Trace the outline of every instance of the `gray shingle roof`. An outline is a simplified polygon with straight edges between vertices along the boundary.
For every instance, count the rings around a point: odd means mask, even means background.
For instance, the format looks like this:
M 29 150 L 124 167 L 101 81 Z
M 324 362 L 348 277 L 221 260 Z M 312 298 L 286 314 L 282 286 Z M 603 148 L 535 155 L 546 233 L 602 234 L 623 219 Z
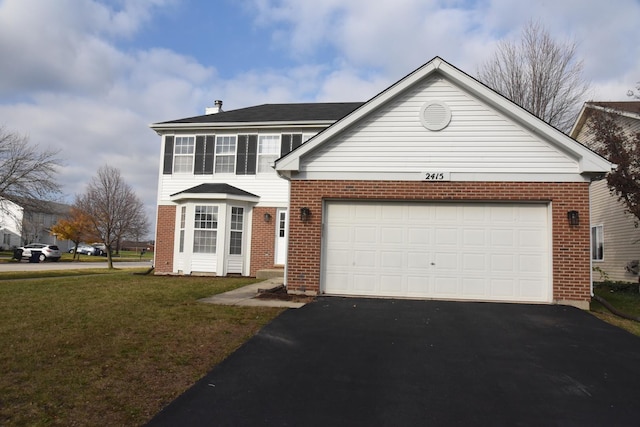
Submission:
M 337 121 L 363 105 L 363 102 L 353 102 L 349 103 L 304 103 L 282 104 L 266 104 L 211 114 L 158 123 L 159 124 L 202 123 L 258 122 L 287 122 L 310 121 Z
M 208 193 L 221 194 L 227 194 L 241 196 L 260 197 L 256 195 L 243 190 L 225 183 L 204 183 L 196 186 L 173 194 L 170 196 L 174 196 L 180 194 L 204 194 Z
M 586 104 L 591 104 L 605 108 L 609 108 L 621 111 L 625 111 L 631 113 L 640 114 L 640 101 L 619 101 L 617 102 L 589 102 Z

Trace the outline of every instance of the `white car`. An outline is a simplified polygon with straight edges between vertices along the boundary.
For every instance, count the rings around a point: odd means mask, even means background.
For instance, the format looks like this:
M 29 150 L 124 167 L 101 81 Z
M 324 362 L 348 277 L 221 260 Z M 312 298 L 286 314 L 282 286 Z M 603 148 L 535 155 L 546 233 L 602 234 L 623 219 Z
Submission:
M 33 243 L 19 248 L 18 250 L 21 251 L 21 258 L 25 259 L 30 259 L 34 251 L 39 253 L 38 260 L 41 262 L 48 260 L 57 262 L 61 258 L 62 254 L 58 246 L 54 245 L 50 245 L 38 243 Z

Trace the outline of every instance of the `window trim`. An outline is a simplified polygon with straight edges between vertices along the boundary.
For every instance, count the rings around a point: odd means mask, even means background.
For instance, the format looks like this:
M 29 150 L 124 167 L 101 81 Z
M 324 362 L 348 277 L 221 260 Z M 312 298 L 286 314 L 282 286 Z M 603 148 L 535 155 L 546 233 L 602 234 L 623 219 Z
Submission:
M 215 135 L 215 143 L 214 174 L 235 174 L 236 170 L 236 161 L 238 141 L 238 134 L 223 134 L 221 135 Z M 222 157 L 230 158 L 232 162 L 232 171 L 218 171 L 218 159 Z M 218 152 L 219 145 L 218 141 L 224 139 L 233 139 L 233 151 L 226 151 L 222 153 Z
M 193 237 L 192 254 L 217 254 L 217 243 L 219 216 L 219 205 L 204 204 L 194 205 L 193 228 Z M 202 244 L 202 239 L 211 239 L 211 245 Z M 198 215 L 211 215 L 211 218 L 203 218 Z M 203 208 L 205 208 L 205 212 L 197 212 Z M 209 207 L 211 210 L 209 213 Z
M 258 137 L 256 159 L 256 174 L 264 174 L 273 173 L 274 169 L 270 167 L 266 170 L 260 170 L 262 162 L 261 161 L 263 157 L 268 157 L 274 159 L 270 164 L 272 165 L 281 155 L 281 148 L 282 134 L 259 134 Z M 273 152 L 270 152 L 262 154 L 261 151 L 261 141 L 264 137 L 264 139 L 271 138 L 275 138 L 277 143 L 272 147 Z
M 595 262 L 600 262 L 604 261 L 604 224 L 591 225 L 591 251 L 591 260 Z M 599 253 L 595 254 L 597 250 Z
M 181 175 L 192 174 L 194 173 L 195 153 L 196 139 L 195 135 L 175 135 L 173 141 L 173 150 L 172 173 Z M 178 159 L 190 159 L 190 171 L 183 170 L 179 170 L 176 163 Z M 184 140 L 190 140 L 190 152 L 184 153 L 178 153 L 177 151 L 179 147 L 183 147 L 183 145 L 178 143 Z

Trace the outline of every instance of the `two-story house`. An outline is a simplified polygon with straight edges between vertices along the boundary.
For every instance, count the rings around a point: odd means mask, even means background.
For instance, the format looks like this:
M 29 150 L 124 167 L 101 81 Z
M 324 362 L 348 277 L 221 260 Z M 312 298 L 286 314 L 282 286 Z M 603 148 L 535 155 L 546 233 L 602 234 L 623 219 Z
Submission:
M 364 103 L 264 105 L 166 122 L 150 126 L 161 135 L 163 157 L 160 163 L 155 265 L 158 274 L 198 273 L 255 275 L 258 270 L 285 264 L 285 283 L 289 293 L 571 304 L 588 309 L 591 293 L 589 188 L 591 181 L 612 169 L 608 161 L 440 58 L 436 57 Z
M 214 108 L 207 108 L 205 115 L 154 124 L 150 126 L 162 137 L 162 152 L 158 188 L 158 207 L 155 262 L 156 273 L 176 274 L 255 275 L 257 271 L 282 266 L 286 263 L 288 227 L 289 182 L 277 175 L 273 167 L 275 160 L 288 153 L 361 105 L 356 103 L 268 104 L 223 112 L 221 101 L 216 101 Z

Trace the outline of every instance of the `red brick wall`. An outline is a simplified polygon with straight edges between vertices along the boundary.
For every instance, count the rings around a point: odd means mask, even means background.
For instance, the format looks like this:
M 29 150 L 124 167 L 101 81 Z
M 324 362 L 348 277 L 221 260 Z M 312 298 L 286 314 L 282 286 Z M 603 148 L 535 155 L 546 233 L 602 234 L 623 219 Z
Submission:
M 251 260 L 250 275 L 255 276 L 257 271 L 261 269 L 269 269 L 274 267 L 275 253 L 275 239 L 277 216 L 277 208 L 273 207 L 257 207 L 253 209 L 251 253 Z M 269 213 L 271 217 L 270 221 L 265 221 L 264 217 L 265 213 Z
M 173 271 L 174 238 L 176 214 L 176 206 L 162 205 L 158 206 L 155 253 L 155 273 L 167 274 Z
M 570 301 L 582 303 L 590 300 L 590 240 L 588 183 L 478 182 L 366 181 L 324 181 L 312 180 L 304 181 L 292 180 L 291 191 L 287 283 L 289 291 L 295 293 L 319 293 L 320 275 L 322 205 L 324 199 L 435 201 L 522 201 L 551 202 L 553 237 L 553 301 Z M 577 227 L 569 227 L 566 214 L 570 210 L 578 210 L 581 224 Z M 312 213 L 309 221 L 302 224 L 297 215 L 301 207 L 309 207 Z

